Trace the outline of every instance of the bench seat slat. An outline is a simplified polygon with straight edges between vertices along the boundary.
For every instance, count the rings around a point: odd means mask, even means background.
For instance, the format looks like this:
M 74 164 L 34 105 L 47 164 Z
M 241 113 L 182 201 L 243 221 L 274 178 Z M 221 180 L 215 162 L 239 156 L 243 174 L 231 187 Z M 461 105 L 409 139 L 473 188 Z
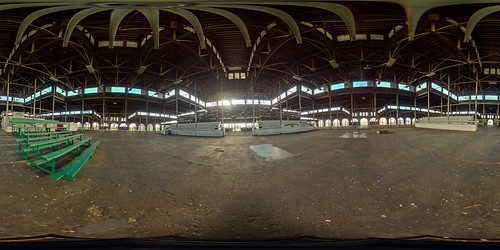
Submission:
M 52 160 L 57 158 L 70 152 L 75 149 L 76 149 L 86 143 L 89 143 L 92 137 L 88 137 L 84 139 L 83 139 L 79 142 L 68 146 L 61 149 L 57 151 L 52 152 L 41 156 L 41 158 L 47 161 L 52 161 Z
M 64 169 L 55 173 L 51 175 L 51 178 L 58 180 L 62 178 L 68 179 L 74 181 L 74 177 L 76 174 L 83 166 L 92 155 L 95 150 L 99 145 L 101 141 L 96 141 L 78 157 L 70 162 Z

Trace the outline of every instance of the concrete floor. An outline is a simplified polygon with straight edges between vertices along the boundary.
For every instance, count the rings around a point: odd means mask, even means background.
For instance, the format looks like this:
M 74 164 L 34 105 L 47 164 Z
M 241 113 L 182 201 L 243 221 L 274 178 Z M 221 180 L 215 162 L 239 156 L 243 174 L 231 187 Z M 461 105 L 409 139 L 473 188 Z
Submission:
M 0 132 L 0 238 L 48 234 L 88 237 L 147 237 L 173 235 L 199 239 L 261 239 L 300 236 L 311 236 L 332 238 L 401 237 L 429 234 L 439 236 L 484 239 L 500 239 L 500 129 L 496 127 L 481 127 L 477 133 L 444 131 L 409 128 L 389 129 L 394 133 L 379 135 L 373 130 L 323 130 L 293 135 L 255 137 L 244 133 L 230 134 L 224 138 L 200 138 L 132 132 L 84 132 L 86 136 L 101 140 L 101 146 L 77 175 L 75 182 L 63 180 L 55 181 L 50 176 L 21 160 L 13 137 L 4 132 Z

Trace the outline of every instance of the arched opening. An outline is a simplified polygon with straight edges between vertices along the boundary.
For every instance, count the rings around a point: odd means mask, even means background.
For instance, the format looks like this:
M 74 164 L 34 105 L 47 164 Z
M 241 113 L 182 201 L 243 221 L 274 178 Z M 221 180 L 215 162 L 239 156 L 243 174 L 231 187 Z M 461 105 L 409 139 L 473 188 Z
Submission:
M 412 120 L 412 124 L 415 124 L 416 120 L 414 117 Z
M 110 130 L 118 130 L 118 124 L 116 123 L 112 123 L 110 127 Z
M 332 125 L 331 120 L 326 120 L 325 125 L 325 127 L 331 127 Z
M 370 117 L 369 124 L 376 125 L 377 123 L 377 122 L 376 118 L 371 118 Z
M 359 125 L 359 120 L 357 118 L 353 118 L 352 120 L 352 124 L 355 125 Z
M 138 131 L 145 131 L 145 125 L 143 124 L 139 124 L 138 129 Z
M 108 128 L 109 126 L 109 124 L 105 123 L 103 123 L 102 127 L 104 128 Z
M 155 124 L 155 131 L 160 131 L 161 129 L 161 128 L 160 124 Z
M 90 124 L 91 126 L 90 122 L 85 122 L 84 125 L 83 129 L 86 130 L 90 130 Z
M 368 125 L 368 119 L 364 118 L 363 117 L 360 121 L 360 126 L 367 127 Z
M 404 125 L 405 123 L 404 119 L 401 117 L 399 117 L 398 120 L 398 124 L 400 125 Z
M 349 120 L 345 118 L 342 120 L 342 126 L 345 127 L 349 126 Z
M 384 125 L 384 126 L 388 124 L 387 121 L 388 120 L 384 117 L 383 117 L 379 119 L 379 125 Z
M 390 117 L 389 121 L 389 125 L 396 125 L 396 119 L 394 117 Z
M 132 131 L 136 131 L 137 129 L 137 125 L 134 123 L 130 123 L 129 126 L 129 130 Z
M 323 120 L 319 120 L 318 123 L 318 127 L 324 127 L 324 123 Z
M 147 131 L 153 131 L 153 125 L 152 124 L 148 124 L 147 127 Z
M 336 119 L 333 121 L 333 127 L 340 127 L 340 120 Z
M 494 125 L 494 121 L 491 119 L 490 118 L 487 122 L 487 125 Z
M 92 125 L 92 129 L 94 130 L 98 130 L 99 128 L 99 123 L 98 122 L 94 122 Z
M 406 118 L 406 123 L 405 121 L 406 125 L 410 125 L 412 122 L 411 118 Z
M 121 123 L 119 126 L 119 130 L 127 130 L 127 124 L 125 123 Z

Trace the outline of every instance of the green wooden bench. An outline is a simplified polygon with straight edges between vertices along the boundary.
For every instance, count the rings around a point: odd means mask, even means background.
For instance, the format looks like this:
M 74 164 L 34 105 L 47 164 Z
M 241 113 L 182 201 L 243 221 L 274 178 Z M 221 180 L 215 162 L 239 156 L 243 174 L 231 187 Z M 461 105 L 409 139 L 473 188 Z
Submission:
M 54 139 L 32 142 L 26 143 L 26 147 L 22 147 L 21 142 L 20 144 L 19 153 L 24 159 L 29 160 L 27 155 L 31 152 L 36 153 L 36 157 L 37 161 L 39 158 L 39 154 L 41 149 L 50 148 L 55 151 L 59 150 L 59 145 L 64 144 L 67 146 L 73 144 L 75 139 L 79 139 L 81 142 L 83 134 L 78 134 L 76 135 L 67 136 L 63 137 Z
M 50 132 L 32 133 L 26 133 L 21 135 L 20 138 L 26 138 L 29 143 L 30 139 L 30 138 L 42 136 L 42 137 L 45 136 L 55 135 L 71 133 L 74 134 L 74 131 L 69 132 L 65 131 L 59 131 L 57 132 Z
M 34 141 L 44 140 L 49 139 L 55 139 L 59 138 L 63 136 L 67 136 L 74 135 L 74 131 L 70 132 L 64 131 L 60 131 L 62 132 L 49 132 L 41 133 L 35 136 L 31 134 L 22 138 L 16 139 L 17 142 L 21 141 L 27 143 Z
M 55 180 L 58 180 L 62 178 L 65 179 L 69 180 L 74 181 L 76 173 L 80 170 L 87 161 L 88 159 L 92 157 L 93 153 L 100 143 L 100 141 L 96 141 L 78 157 L 70 162 L 65 168 L 60 171 L 56 172 L 50 176 Z
M 90 142 L 92 138 L 93 137 L 88 137 L 86 138 L 81 140 L 80 142 L 69 145 L 59 150 L 40 156 L 38 160 L 32 162 L 35 166 L 48 173 L 53 174 L 56 172 L 55 167 L 55 160 L 58 158 L 67 154 L 78 155 L 80 155 L 81 151 L 81 147 L 84 146 L 91 147 Z M 50 166 L 52 168 L 49 170 L 41 166 L 42 164 L 46 164 Z M 77 151 L 77 153 L 72 153 L 73 149 Z

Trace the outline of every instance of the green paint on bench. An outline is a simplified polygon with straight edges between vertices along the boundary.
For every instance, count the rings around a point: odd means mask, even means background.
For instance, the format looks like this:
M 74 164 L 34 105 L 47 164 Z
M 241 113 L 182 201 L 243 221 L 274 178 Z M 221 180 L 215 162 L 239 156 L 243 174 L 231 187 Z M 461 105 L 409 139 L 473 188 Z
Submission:
M 76 149 L 78 156 L 81 152 L 81 146 L 85 144 L 88 144 L 85 146 L 90 146 L 90 141 L 93 137 L 89 137 L 84 139 L 77 143 L 67 146 L 65 148 L 43 155 L 40 158 L 44 161 L 40 161 L 38 160 L 34 162 L 33 162 L 37 167 L 42 168 L 42 167 L 38 166 L 43 163 L 47 164 L 51 167 L 51 171 L 49 173 L 53 174 L 54 172 L 55 174 L 55 160 L 60 157 L 67 154 Z
M 73 144 L 74 139 L 79 139 L 81 142 L 83 134 L 76 134 L 78 135 L 68 136 L 56 139 L 40 141 L 27 143 L 25 148 L 20 148 L 19 152 L 21 156 L 26 159 L 28 158 L 28 153 L 33 151 L 36 155 L 36 159 L 40 158 L 39 157 L 39 153 L 41 149 L 49 148 L 53 147 L 53 150 L 58 150 L 59 146 L 59 145 L 64 144 L 68 145 Z M 21 144 L 20 147 L 22 147 Z
M 100 143 L 100 141 L 96 141 L 78 157 L 70 162 L 64 169 L 55 173 L 51 175 L 51 178 L 58 180 L 62 178 L 67 179 L 73 181 L 75 180 L 74 177 L 78 171 L 82 168 L 89 158 L 91 158 L 93 153 Z

